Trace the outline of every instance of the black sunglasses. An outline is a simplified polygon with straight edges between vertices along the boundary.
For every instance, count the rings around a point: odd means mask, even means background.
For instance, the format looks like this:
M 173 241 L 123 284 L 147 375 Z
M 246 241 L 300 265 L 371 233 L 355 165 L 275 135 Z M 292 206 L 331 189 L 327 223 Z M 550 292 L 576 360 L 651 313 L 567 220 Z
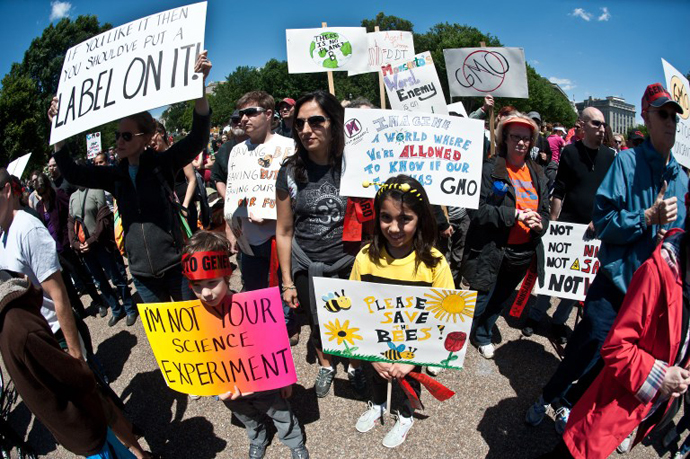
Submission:
M 298 118 L 294 121 L 296 127 L 299 131 L 303 130 L 305 124 L 309 124 L 310 128 L 321 126 L 326 122 L 329 118 L 319 115 L 314 115 L 316 116 L 311 116 L 306 119 Z
M 241 118 L 244 116 L 250 117 L 254 116 L 259 113 L 263 113 L 267 110 L 261 107 L 251 107 L 243 109 L 239 110 L 239 117 Z
M 605 129 L 607 125 L 607 123 L 597 120 L 590 120 L 590 122 L 594 127 L 599 128 L 603 126 Z
M 129 142 L 134 138 L 132 137 L 141 136 L 145 134 L 143 133 L 136 133 L 134 134 L 130 132 L 117 132 L 116 130 L 115 135 L 115 139 L 117 142 L 121 136 L 125 142 Z
M 649 110 L 649 112 L 652 112 L 657 113 L 661 120 L 665 121 L 669 119 L 670 118 L 677 124 L 679 121 L 679 117 L 678 115 L 674 113 L 672 114 L 664 110 Z

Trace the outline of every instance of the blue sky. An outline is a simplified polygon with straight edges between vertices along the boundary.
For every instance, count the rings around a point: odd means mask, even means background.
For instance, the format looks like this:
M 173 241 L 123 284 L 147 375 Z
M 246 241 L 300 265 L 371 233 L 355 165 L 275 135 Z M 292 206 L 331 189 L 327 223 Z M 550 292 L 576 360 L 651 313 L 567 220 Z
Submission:
M 662 56 L 683 73 L 690 71 L 688 24 L 690 4 L 687 0 L 645 0 L 509 1 L 505 0 L 456 2 L 429 0 L 423 2 L 408 0 L 374 2 L 362 0 L 324 1 L 296 1 L 232 2 L 210 0 L 206 28 L 206 44 L 213 67 L 209 81 L 221 81 L 239 65 L 260 66 L 271 58 L 286 60 L 285 29 L 317 27 L 324 21 L 333 26 L 358 26 L 362 18 L 373 18 L 381 11 L 413 21 L 415 32 L 422 33 L 439 22 L 467 24 L 498 37 L 505 46 L 524 47 L 527 61 L 542 75 L 559 83 L 569 96 L 578 102 L 590 96 L 602 98 L 611 95 L 617 95 L 636 105 L 639 119 L 640 98 L 647 84 L 664 81 L 661 60 Z M 126 0 L 18 1 L 0 0 L 0 41 L 6 45 L 0 57 L 0 74 L 6 74 L 13 63 L 21 60 L 32 39 L 40 35 L 45 27 L 65 15 L 75 19 L 78 15 L 93 14 L 102 22 L 109 22 L 115 26 L 161 11 L 192 2 L 183 0 Z

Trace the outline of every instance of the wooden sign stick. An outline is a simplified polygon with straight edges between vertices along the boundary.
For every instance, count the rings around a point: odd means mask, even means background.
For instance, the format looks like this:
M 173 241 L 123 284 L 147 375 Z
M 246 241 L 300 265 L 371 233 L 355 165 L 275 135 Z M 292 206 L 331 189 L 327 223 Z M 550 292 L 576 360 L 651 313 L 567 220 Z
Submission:
M 382 70 L 379 65 L 378 73 L 379 77 L 380 104 L 381 109 L 386 109 L 386 97 Z M 379 25 L 375 26 L 375 32 L 380 32 Z
M 490 132 L 490 157 L 494 157 L 496 153 L 495 130 L 495 120 L 493 114 L 493 107 L 490 107 L 489 113 L 488 113 L 490 124 L 489 128 Z M 480 42 L 480 47 L 485 48 L 487 44 L 483 41 Z
M 332 71 L 328 71 L 327 74 L 328 79 L 329 91 L 334 97 L 335 95 L 334 82 L 333 73 Z M 326 22 L 322 22 L 322 27 L 327 27 L 327 23 Z

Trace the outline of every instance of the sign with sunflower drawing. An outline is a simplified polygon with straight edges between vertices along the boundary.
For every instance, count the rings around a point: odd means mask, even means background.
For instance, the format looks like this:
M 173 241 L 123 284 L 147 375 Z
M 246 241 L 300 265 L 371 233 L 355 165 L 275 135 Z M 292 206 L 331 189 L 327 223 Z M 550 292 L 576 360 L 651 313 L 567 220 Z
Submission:
M 462 368 L 473 317 L 477 293 L 469 290 L 450 290 L 427 287 L 417 287 L 374 283 L 314 277 L 314 289 L 323 347 L 323 352 L 341 357 L 372 361 L 393 362 L 458 369 Z

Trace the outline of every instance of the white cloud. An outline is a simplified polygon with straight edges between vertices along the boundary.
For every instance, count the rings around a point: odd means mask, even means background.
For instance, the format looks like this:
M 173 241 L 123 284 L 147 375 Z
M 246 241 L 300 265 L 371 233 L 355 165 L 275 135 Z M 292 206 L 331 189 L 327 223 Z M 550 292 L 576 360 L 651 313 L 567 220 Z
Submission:
M 610 19 L 611 15 L 607 7 L 602 7 L 601 10 L 602 10 L 602 14 L 596 19 L 599 21 L 607 21 Z
M 540 64 L 540 61 L 536 60 L 537 59 L 533 59 L 528 62 L 532 65 L 536 65 Z
M 549 81 L 558 85 L 565 91 L 569 91 L 575 88 L 577 86 L 569 79 L 553 77 L 549 77 Z
M 582 8 L 575 8 L 570 15 L 574 17 L 578 17 L 586 21 L 590 21 L 592 17 L 592 14 L 586 11 Z
M 49 20 L 52 21 L 61 19 L 69 16 L 69 13 L 72 8 L 72 3 L 66 2 L 56 0 L 51 2 L 51 7 L 52 7 L 50 16 Z

